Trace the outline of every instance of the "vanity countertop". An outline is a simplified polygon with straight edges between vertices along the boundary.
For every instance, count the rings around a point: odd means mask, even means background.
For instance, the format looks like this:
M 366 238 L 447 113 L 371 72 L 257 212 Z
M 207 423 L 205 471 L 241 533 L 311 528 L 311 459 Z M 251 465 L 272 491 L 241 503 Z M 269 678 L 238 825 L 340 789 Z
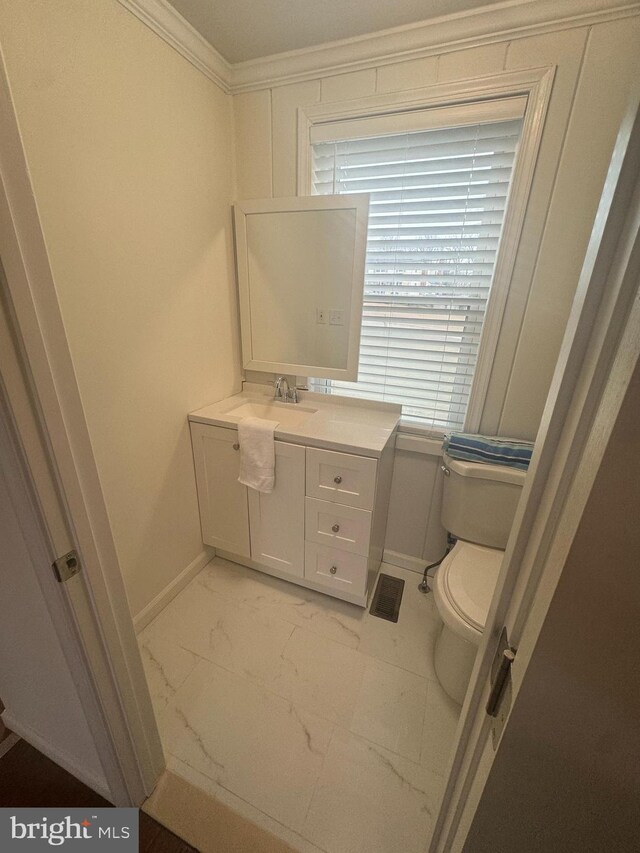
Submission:
M 255 415 L 280 422 L 275 431 L 275 439 L 326 449 L 379 458 L 398 425 L 401 412 L 401 405 L 367 401 L 303 391 L 299 392 L 298 404 L 275 401 L 270 386 L 245 383 L 243 392 L 210 405 L 189 414 L 189 421 L 235 429 L 243 416 Z

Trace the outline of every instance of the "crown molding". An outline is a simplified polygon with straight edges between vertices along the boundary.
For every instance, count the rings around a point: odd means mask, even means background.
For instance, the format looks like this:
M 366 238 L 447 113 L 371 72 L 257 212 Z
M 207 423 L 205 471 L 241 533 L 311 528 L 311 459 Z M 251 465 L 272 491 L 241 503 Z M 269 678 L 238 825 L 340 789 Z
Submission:
M 232 65 L 187 22 L 167 0 L 118 0 L 120 4 L 133 14 L 195 67 L 227 93 L 231 92 L 232 72 Z
M 329 74 L 338 74 L 497 42 L 518 36 L 534 35 L 579 26 L 586 26 L 640 13 L 640 3 L 635 0 L 573 0 L 569 3 L 556 0 L 509 0 L 491 6 L 449 15 L 353 38 L 239 63 L 233 64 L 232 91 L 236 93 L 307 80 Z
M 508 0 L 487 7 L 461 12 L 395 28 L 249 61 L 231 64 L 213 47 L 165 0 L 117 0 L 127 9 L 227 93 L 233 94 L 297 82 L 332 74 L 337 74 L 489 44 L 514 38 L 541 34 L 579 26 L 586 26 L 640 14 L 640 0 L 550 0 Z

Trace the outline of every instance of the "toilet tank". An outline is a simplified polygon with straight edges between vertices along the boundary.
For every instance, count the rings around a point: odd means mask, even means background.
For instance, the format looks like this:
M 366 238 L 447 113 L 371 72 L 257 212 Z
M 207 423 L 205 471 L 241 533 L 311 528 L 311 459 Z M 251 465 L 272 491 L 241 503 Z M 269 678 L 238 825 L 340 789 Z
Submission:
M 444 527 L 457 538 L 494 548 L 505 549 L 525 477 L 526 471 L 510 467 L 483 463 L 455 460 L 444 454 L 445 471 L 441 519 Z

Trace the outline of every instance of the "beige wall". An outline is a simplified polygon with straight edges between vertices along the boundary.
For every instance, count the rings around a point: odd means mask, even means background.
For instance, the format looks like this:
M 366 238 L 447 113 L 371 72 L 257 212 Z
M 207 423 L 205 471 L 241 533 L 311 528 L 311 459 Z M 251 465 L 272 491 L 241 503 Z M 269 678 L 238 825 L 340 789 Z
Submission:
M 533 439 L 537 431 L 616 135 L 633 83 L 637 78 L 640 17 L 535 36 L 414 60 L 239 95 L 234 98 L 239 196 L 244 197 L 283 196 L 297 193 L 296 112 L 298 106 L 356 98 L 531 67 L 556 65 L 556 75 L 521 241 L 481 423 L 481 432 Z M 442 486 L 433 458 L 406 450 L 397 452 L 387 538 L 387 548 L 428 562 L 441 555 L 443 537 L 435 518 Z
M 0 0 L 0 39 L 98 467 L 133 613 L 137 613 L 202 552 L 191 452 L 186 419 L 187 412 L 239 389 L 240 371 L 230 213 L 234 175 L 232 100 L 114 0 L 87 3 L 82 0 Z

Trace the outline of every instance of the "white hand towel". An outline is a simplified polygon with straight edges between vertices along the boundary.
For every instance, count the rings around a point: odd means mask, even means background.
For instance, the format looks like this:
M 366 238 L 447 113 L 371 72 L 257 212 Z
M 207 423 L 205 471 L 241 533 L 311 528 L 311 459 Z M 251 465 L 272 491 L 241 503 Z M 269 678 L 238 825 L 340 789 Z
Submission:
M 238 436 L 240 447 L 240 471 L 239 482 L 264 493 L 269 493 L 273 491 L 275 484 L 275 449 L 274 432 L 279 422 L 253 417 L 241 419 L 238 425 Z

